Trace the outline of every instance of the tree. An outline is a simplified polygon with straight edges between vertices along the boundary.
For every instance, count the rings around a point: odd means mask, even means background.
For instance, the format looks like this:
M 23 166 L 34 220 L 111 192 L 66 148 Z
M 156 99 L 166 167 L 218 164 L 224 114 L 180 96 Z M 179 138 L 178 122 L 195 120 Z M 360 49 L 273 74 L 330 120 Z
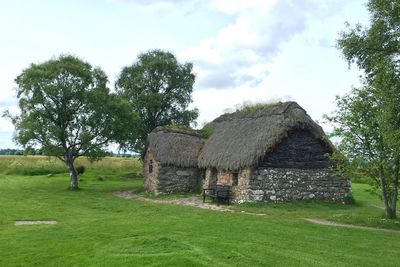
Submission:
M 381 194 L 385 207 L 386 214 L 388 218 L 396 218 L 397 187 L 399 174 L 399 154 L 397 149 L 393 149 L 386 133 L 384 125 L 385 122 L 381 107 L 384 103 L 376 94 L 374 88 L 367 85 L 361 89 L 353 88 L 351 92 L 342 97 L 337 97 L 336 103 L 338 108 L 332 116 L 327 119 L 334 124 L 335 129 L 332 135 L 340 137 L 340 141 L 337 154 L 334 154 L 334 160 L 340 159 L 342 161 L 337 161 L 337 168 L 342 175 L 362 175 L 371 178 L 376 186 L 381 189 Z M 341 158 L 342 153 L 351 162 L 349 163 Z
M 396 218 L 396 205 L 398 194 L 398 190 L 400 151 L 400 89 L 400 0 L 369 0 L 368 9 L 371 14 L 371 25 L 367 28 L 358 24 L 352 28 L 347 23 L 347 30 L 341 33 L 338 42 L 338 47 L 342 52 L 349 64 L 354 63 L 365 73 L 363 88 L 355 89 L 349 94 L 337 100 L 338 109 L 331 119 L 337 126 L 335 133 L 342 138 L 340 147 L 346 156 L 353 162 L 359 163 L 358 167 L 371 175 L 381 190 L 387 218 Z
M 138 60 L 132 65 L 123 68 L 116 83 L 116 91 L 123 97 L 128 100 L 131 106 L 132 110 L 138 114 L 139 120 L 137 128 L 138 132 L 136 135 L 131 135 L 125 144 L 131 149 L 139 153 L 143 156 L 145 143 L 148 133 L 158 126 L 173 124 L 188 126 L 198 117 L 198 109 L 189 110 L 188 106 L 192 101 L 192 93 L 195 76 L 192 71 L 192 64 L 188 63 L 180 64 L 172 53 L 159 50 L 152 50 L 138 56 Z
M 115 95 L 110 94 L 106 85 L 108 76 L 99 68 L 94 68 L 89 64 L 73 56 L 66 55 L 40 64 L 33 64 L 22 72 L 15 80 L 18 86 L 17 91 L 21 113 L 17 116 L 8 115 L 12 120 L 16 130 L 16 141 L 26 147 L 41 146 L 42 151 L 47 155 L 55 156 L 65 163 L 70 173 L 70 189 L 78 189 L 77 173 L 74 164 L 75 159 L 81 156 L 86 156 L 91 160 L 96 160 L 105 155 L 104 148 L 113 140 L 117 140 L 124 130 L 121 119 L 113 114 L 123 117 L 133 116 L 126 104 Z

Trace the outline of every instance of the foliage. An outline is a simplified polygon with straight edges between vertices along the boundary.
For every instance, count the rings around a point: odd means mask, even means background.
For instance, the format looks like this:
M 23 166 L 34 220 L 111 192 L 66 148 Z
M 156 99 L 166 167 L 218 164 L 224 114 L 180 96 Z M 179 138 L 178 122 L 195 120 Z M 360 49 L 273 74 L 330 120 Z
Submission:
M 131 109 L 139 115 L 139 120 L 131 124 L 137 125 L 138 132 L 127 137 L 123 145 L 143 155 L 144 145 L 148 134 L 158 126 L 171 125 L 169 124 L 189 126 L 198 117 L 198 109 L 189 110 L 188 106 L 192 101 L 192 90 L 195 79 L 192 69 L 192 63 L 179 63 L 173 54 L 160 50 L 151 50 L 146 53 L 140 54 L 136 62 L 132 65 L 123 68 L 116 83 L 116 91 L 127 100 L 131 106 Z
M 78 174 L 79 175 L 84 173 L 86 168 L 85 167 L 84 165 L 80 165 L 76 167 L 76 170 Z
M 341 149 L 345 155 L 349 157 L 352 166 L 372 177 L 381 190 L 388 218 L 395 218 L 397 201 L 400 164 L 400 104 L 400 45 L 400 0 L 369 0 L 368 7 L 371 17 L 371 24 L 367 29 L 359 24 L 352 28 L 348 25 L 347 31 L 342 32 L 337 46 L 342 52 L 346 60 L 350 63 L 354 63 L 365 73 L 364 88 L 353 89 L 351 93 L 337 99 L 338 110 L 331 119 L 337 126 L 335 134 L 341 137 Z
M 78 188 L 77 174 L 74 165 L 75 159 L 81 156 L 85 156 L 92 160 L 96 160 L 106 155 L 103 149 L 110 141 L 119 140 L 119 136 L 129 129 L 129 126 L 122 126 L 122 119 L 133 114 L 128 112 L 130 107 L 115 95 L 111 95 L 106 85 L 107 81 L 106 74 L 99 68 L 94 68 L 89 64 L 75 57 L 67 55 L 39 64 L 33 64 L 22 72 L 15 80 L 18 86 L 17 93 L 21 114 L 17 116 L 8 115 L 12 120 L 16 130 L 16 141 L 25 147 L 31 147 L 40 146 L 43 153 L 47 155 L 55 156 L 65 163 L 70 173 L 71 179 L 70 188 L 74 189 Z
M 22 155 L 24 154 L 24 150 L 18 149 L 12 149 L 6 148 L 8 149 L 0 149 L 0 155 Z

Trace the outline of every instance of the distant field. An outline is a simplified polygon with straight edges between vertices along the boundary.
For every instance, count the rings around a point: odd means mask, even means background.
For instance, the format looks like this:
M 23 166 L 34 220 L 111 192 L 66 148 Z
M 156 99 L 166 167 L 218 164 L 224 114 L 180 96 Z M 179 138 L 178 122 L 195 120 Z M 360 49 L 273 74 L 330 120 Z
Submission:
M 400 230 L 400 220 L 390 221 L 383 219 L 383 210 L 379 208 L 382 204 L 378 197 L 370 193 L 368 185 L 354 183 L 353 188 L 356 204 L 347 206 L 325 203 L 267 204 L 245 204 L 233 207 L 237 213 L 226 213 L 168 204 L 162 204 L 117 198 L 111 194 L 116 191 L 134 190 L 137 194 L 143 192 L 140 162 L 133 159 L 108 158 L 93 164 L 83 161 L 88 171 L 80 177 L 80 191 L 68 191 L 68 173 L 56 173 L 57 168 L 62 172 L 62 165 L 42 157 L 30 157 L 0 157 L 0 266 L 289 266 L 399 266 L 400 250 L 400 232 L 393 233 L 317 225 L 304 221 L 303 218 L 317 218 L 362 225 Z M 14 226 L 16 220 L 56 220 L 57 225 Z M 27 170 L 46 170 L 40 175 L 28 175 L 14 174 L 18 164 Z M 242 210 L 248 212 L 263 213 L 268 215 L 260 216 L 244 214 Z M 47 177 L 48 171 L 57 174 Z
M 0 156 L 0 173 L 9 174 L 32 175 L 67 173 L 67 170 L 65 164 L 55 157 L 39 156 Z M 84 165 L 88 171 L 101 173 L 102 172 L 112 173 L 121 172 L 142 172 L 141 166 L 142 165 L 139 160 L 131 158 L 111 157 L 107 157 L 99 161 L 89 162 L 85 157 L 76 159 L 75 166 Z

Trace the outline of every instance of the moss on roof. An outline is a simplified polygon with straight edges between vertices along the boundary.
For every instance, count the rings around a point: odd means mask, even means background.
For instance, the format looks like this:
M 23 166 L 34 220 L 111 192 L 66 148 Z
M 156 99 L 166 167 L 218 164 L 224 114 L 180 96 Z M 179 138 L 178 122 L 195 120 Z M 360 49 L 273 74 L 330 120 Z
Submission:
M 236 112 L 245 113 L 252 113 L 257 111 L 279 105 L 282 103 L 280 102 L 271 102 L 269 103 L 264 103 L 246 104 L 240 106 Z
M 153 131 L 166 131 L 180 133 L 198 136 L 203 138 L 207 138 L 211 135 L 213 131 L 213 127 L 211 125 L 207 124 L 201 129 L 194 129 L 190 127 L 181 125 L 169 125 L 158 127 Z

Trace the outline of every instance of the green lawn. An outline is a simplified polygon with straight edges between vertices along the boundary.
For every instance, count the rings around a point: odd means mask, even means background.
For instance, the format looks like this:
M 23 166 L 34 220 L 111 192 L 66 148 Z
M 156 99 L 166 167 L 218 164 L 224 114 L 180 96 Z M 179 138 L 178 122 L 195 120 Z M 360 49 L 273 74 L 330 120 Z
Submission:
M 129 167 L 118 169 L 106 167 L 109 161 L 105 160 L 87 168 L 87 172 L 81 178 L 81 191 L 68 192 L 68 174 L 60 173 L 50 177 L 45 175 L 27 176 L 12 174 L 0 174 L 0 266 L 267 266 L 271 265 L 286 266 L 399 266 L 400 252 L 400 233 L 393 233 L 317 225 L 306 222 L 302 218 L 319 218 L 396 229 L 400 229 L 399 220 L 387 222 L 382 216 L 384 211 L 370 205 L 382 205 L 377 196 L 367 193 L 368 185 L 354 184 L 353 188 L 356 204 L 348 206 L 322 203 L 274 204 L 245 204 L 233 207 L 239 211 L 266 213 L 266 216 L 260 216 L 204 210 L 190 207 L 122 199 L 111 195 L 114 191 L 134 189 L 138 192 L 142 191 L 142 179 L 137 177 L 137 166 L 129 170 Z M 58 224 L 52 225 L 14 226 L 15 220 L 57 220 Z

